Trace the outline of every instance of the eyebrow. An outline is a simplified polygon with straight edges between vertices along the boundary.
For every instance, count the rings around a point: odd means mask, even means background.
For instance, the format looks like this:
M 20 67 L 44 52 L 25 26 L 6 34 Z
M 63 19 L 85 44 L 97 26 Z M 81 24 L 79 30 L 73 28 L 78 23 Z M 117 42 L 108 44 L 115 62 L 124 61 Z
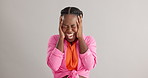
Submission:
M 69 26 L 65 24 L 64 24 L 62 25 Z
M 71 26 L 74 26 L 76 24 L 72 24 Z M 69 26 L 69 25 L 68 25 L 64 24 L 62 25 Z

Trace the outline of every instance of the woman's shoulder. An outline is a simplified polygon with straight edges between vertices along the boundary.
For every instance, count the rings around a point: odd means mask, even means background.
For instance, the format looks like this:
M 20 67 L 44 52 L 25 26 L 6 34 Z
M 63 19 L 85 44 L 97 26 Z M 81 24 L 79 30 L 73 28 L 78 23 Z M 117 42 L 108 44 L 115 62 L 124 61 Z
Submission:
M 52 35 L 49 37 L 49 41 L 57 41 L 59 37 L 59 35 Z
M 51 35 L 50 38 L 58 38 L 60 36 L 57 34 L 55 35 Z
M 90 40 L 88 41 L 92 40 L 95 40 L 93 36 L 87 35 L 88 36 L 84 36 L 85 41 L 86 40 Z

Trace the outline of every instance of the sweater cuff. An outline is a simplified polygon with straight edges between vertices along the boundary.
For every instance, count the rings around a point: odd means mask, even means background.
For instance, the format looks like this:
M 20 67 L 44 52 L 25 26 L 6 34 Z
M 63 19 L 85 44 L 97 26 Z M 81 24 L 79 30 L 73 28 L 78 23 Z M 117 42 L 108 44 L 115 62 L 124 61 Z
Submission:
M 84 58 L 91 54 L 91 52 L 89 48 L 85 53 L 81 54 L 80 53 L 80 58 Z
M 60 49 L 54 48 L 53 53 L 53 55 L 57 56 L 62 58 L 63 57 L 64 53 L 59 50 Z

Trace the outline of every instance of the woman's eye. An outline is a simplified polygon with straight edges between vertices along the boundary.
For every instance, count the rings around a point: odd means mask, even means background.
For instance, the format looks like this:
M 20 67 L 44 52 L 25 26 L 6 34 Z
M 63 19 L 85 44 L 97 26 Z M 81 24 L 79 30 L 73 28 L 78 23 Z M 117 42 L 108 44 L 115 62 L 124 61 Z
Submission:
M 72 28 L 75 28 L 76 26 L 77 25 L 73 25 Z
M 63 28 L 67 28 L 68 27 L 64 25 Z

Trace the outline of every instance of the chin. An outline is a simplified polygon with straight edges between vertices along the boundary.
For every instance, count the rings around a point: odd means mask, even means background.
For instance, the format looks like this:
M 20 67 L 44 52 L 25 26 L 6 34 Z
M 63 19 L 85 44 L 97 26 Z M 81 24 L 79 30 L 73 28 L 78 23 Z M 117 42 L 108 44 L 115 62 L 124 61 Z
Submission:
M 74 39 L 70 40 L 68 39 L 66 40 L 69 42 L 74 42 L 76 40 Z

